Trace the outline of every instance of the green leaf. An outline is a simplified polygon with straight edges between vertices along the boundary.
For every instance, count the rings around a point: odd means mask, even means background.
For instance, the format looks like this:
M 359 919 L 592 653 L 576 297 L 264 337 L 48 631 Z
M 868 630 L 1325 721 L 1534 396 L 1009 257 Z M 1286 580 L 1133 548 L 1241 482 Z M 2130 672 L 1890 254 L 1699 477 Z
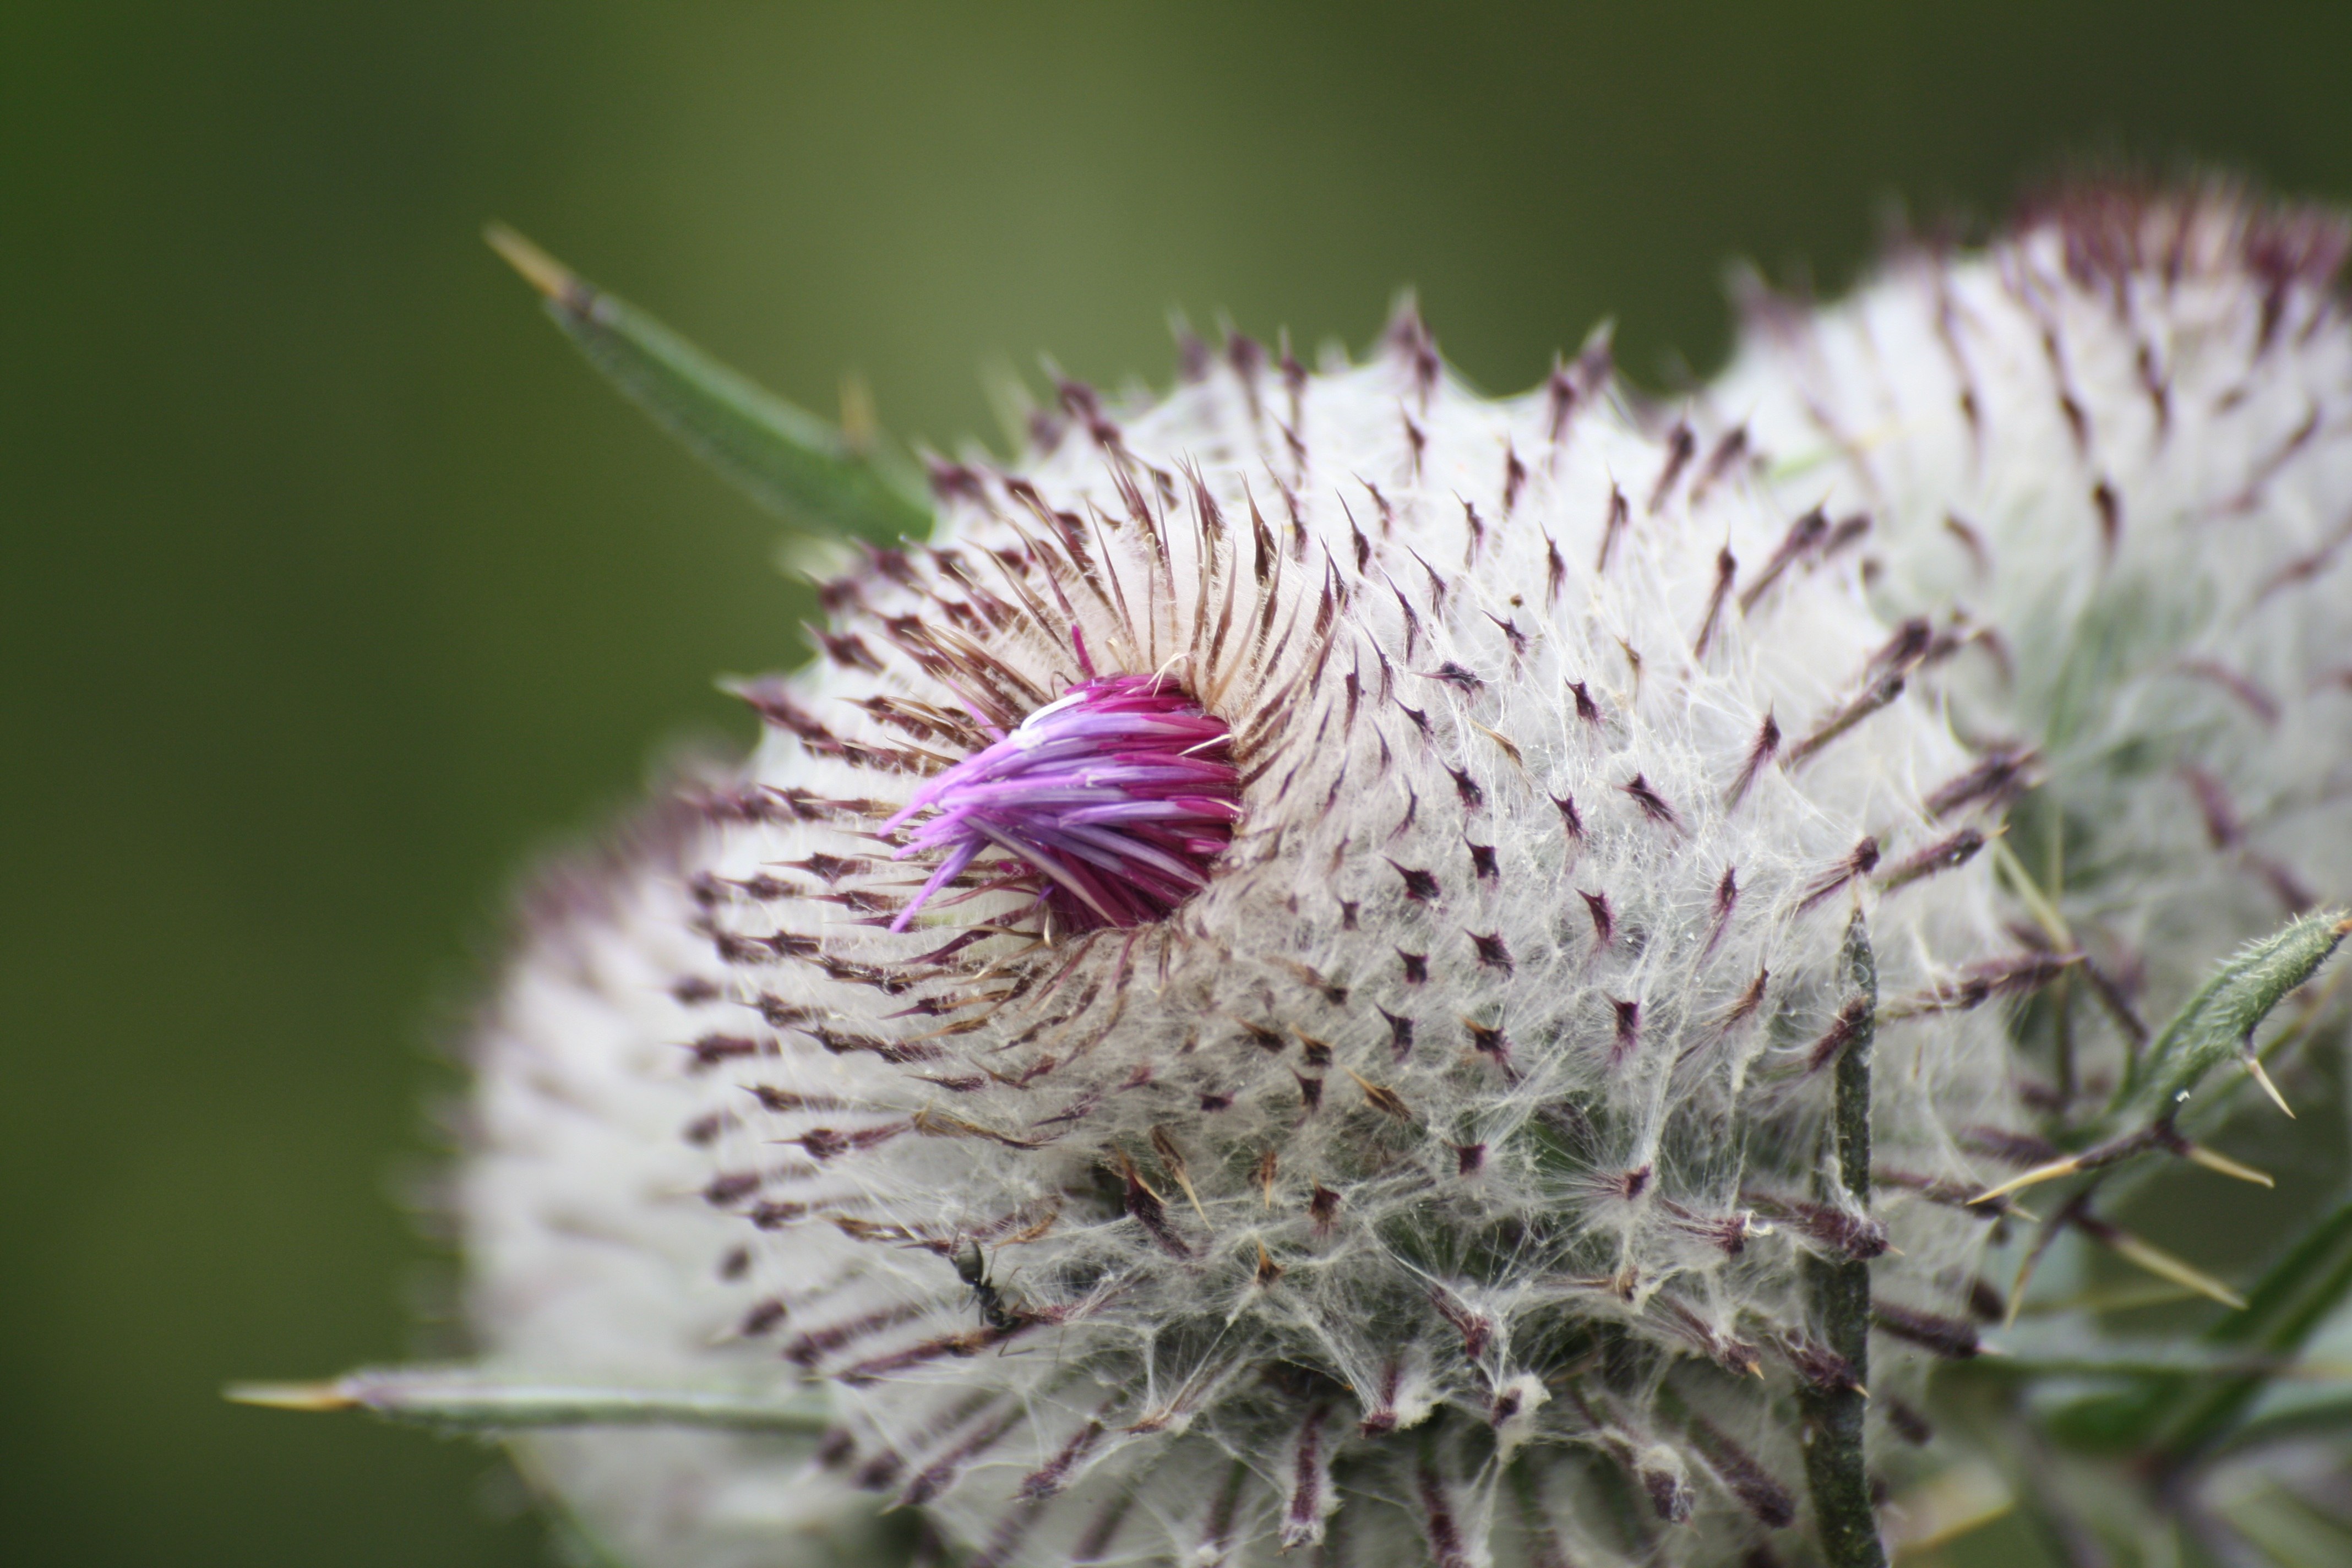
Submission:
M 2221 1320 L 2205 1337 L 2213 1344 L 2242 1347 L 2274 1358 L 2293 1357 L 2352 1289 L 2352 1199 L 2327 1214 L 2268 1270 L 2249 1296 L 2247 1310 Z M 2166 1411 L 2155 1436 L 2159 1447 L 2180 1456 L 2200 1450 L 2225 1436 L 2267 1386 L 2270 1378 L 2258 1374 L 2229 1379 L 2183 1390 Z
M 2265 1479 L 2259 1479 L 2219 1501 L 2214 1510 L 2245 1541 L 2281 1568 L 2338 1568 L 2352 1557 L 2352 1522 L 2317 1510 L 2304 1496 Z
M 779 1399 L 721 1392 L 576 1386 L 505 1383 L 468 1368 L 364 1370 L 322 1384 L 233 1385 L 224 1392 L 232 1402 L 297 1411 L 363 1410 L 391 1420 L 443 1429 L 496 1433 L 524 1428 L 626 1426 L 668 1426 L 816 1436 L 827 1428 L 831 1415 L 822 1394 Z
M 2271 935 L 2247 944 L 2222 963 L 2213 976 L 2165 1027 L 2117 1090 L 2117 1110 L 2127 1113 L 2124 1120 L 2157 1121 L 2168 1117 L 2214 1067 L 2231 1059 L 2252 1062 L 2252 1034 L 2273 1008 L 2317 971 L 2352 927 L 2338 910 L 2305 915 Z
M 2132 1391 L 2078 1402 L 2053 1414 L 2052 1433 L 2079 1446 L 2112 1449 L 2130 1448 L 2183 1458 L 2227 1438 L 2275 1377 L 2271 1368 L 2288 1365 L 2317 1327 L 2352 1291 L 2352 1198 L 2330 1210 L 2271 1267 L 2248 1294 L 2246 1308 L 2222 1318 L 2200 1338 L 2210 1350 L 2260 1358 L 2253 1370 L 2224 1375 L 2155 1375 Z
M 2337 1385 L 2312 1389 L 2273 1387 L 2261 1404 L 2214 1447 L 2221 1452 L 2240 1450 L 2294 1436 L 2352 1435 L 2352 1386 Z
M 493 224 L 485 232 L 490 246 L 546 297 L 548 314 L 598 370 L 688 448 L 761 506 L 796 528 L 821 536 L 857 535 L 886 542 L 929 534 L 933 514 L 918 479 L 869 438 L 850 435 L 763 389 L 625 301 L 596 289 L 510 229 Z
M 2071 1350 L 2011 1352 L 2000 1344 L 1989 1345 L 1980 1365 L 1971 1365 L 1971 1374 L 1985 1379 L 2106 1379 L 2137 1381 L 2198 1377 L 2301 1375 L 2304 1370 L 2292 1361 L 2207 1342 L 2174 1344 L 2127 1342 L 2107 1344 L 2088 1344 Z

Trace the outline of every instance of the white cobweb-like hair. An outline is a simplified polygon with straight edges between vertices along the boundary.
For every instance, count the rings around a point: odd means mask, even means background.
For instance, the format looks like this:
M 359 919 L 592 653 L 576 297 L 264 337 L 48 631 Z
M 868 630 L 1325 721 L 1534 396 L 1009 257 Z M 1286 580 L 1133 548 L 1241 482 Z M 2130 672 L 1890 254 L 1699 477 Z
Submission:
M 475 1092 L 461 1124 L 466 1153 L 452 1196 L 469 1261 L 468 1311 L 488 1368 L 584 1383 L 775 1394 L 798 1380 L 755 1342 L 758 1307 L 737 1225 L 712 1208 L 703 1149 L 718 1133 L 688 1039 L 697 1001 L 717 994 L 724 972 L 693 931 L 686 886 L 709 835 L 689 813 L 675 805 L 645 814 L 604 855 L 560 865 L 533 884 L 500 994 L 474 1029 Z M 687 1431 L 533 1434 L 509 1442 L 523 1472 L 555 1493 L 574 1523 L 602 1552 L 620 1559 L 739 1568 L 774 1563 L 781 1550 L 805 1563 L 856 1562 L 876 1543 L 864 1508 L 844 1509 L 836 1488 L 809 1472 L 810 1439 Z
M 1879 602 L 1959 651 L 1937 671 L 1965 731 L 2011 745 L 2011 783 L 2047 779 L 2036 827 L 2065 864 L 2062 906 L 2106 992 L 2160 1022 L 2223 952 L 2302 908 L 2352 894 L 2352 333 L 2337 283 L 2349 236 L 2338 214 L 2265 205 L 2235 186 L 2214 182 L 2177 189 L 2090 184 L 2065 188 L 1981 254 L 1905 251 L 1848 301 L 1820 312 L 1759 299 L 1733 366 L 1709 392 L 1706 421 L 1769 455 L 1781 500 L 1869 518 Z
M 941 466 L 935 542 L 879 552 L 827 589 L 818 662 L 746 690 L 770 727 L 740 775 L 691 795 L 699 825 L 605 894 L 615 910 L 526 953 L 483 1061 L 488 1142 L 465 1187 L 483 1332 L 532 1371 L 622 1373 L 641 1337 L 644 1376 L 804 1378 L 827 1390 L 838 1425 L 806 1460 L 719 1440 L 582 1433 L 536 1450 L 565 1496 L 658 1494 L 632 1521 L 646 1561 L 722 1562 L 710 1521 L 792 1522 L 904 1503 L 974 1563 L 1248 1562 L 1309 1546 L 1329 1563 L 1727 1562 L 1802 1517 L 1797 1394 L 1855 1375 L 1827 1345 L 1801 1279 L 1804 1258 L 1872 1258 L 1883 1326 L 1873 1390 L 1916 1379 L 1922 1346 L 1961 1351 L 1987 1213 L 1964 1206 L 2011 1114 L 1996 1002 L 2049 975 L 1996 921 L 1975 801 L 1927 805 L 1979 765 L 1913 680 L 1925 652 L 1869 612 L 1852 542 L 1761 500 L 1739 450 L 1628 410 L 1596 351 L 1526 398 L 1483 401 L 1454 383 L 1410 315 L 1369 363 L 1313 375 L 1241 340 L 1160 403 L 1114 409 L 1076 385 L 1025 467 Z M 888 928 L 929 872 L 881 831 L 917 787 L 1088 677 L 1160 674 L 1229 728 L 1242 818 L 1202 890 L 1157 923 L 1060 931 L 1011 859 L 978 861 L 898 933 Z M 1833 1065 L 1874 1017 L 1850 977 L 1849 920 L 1860 916 L 1880 975 L 1874 1121 L 1881 1196 L 1865 1211 L 1821 1184 Z

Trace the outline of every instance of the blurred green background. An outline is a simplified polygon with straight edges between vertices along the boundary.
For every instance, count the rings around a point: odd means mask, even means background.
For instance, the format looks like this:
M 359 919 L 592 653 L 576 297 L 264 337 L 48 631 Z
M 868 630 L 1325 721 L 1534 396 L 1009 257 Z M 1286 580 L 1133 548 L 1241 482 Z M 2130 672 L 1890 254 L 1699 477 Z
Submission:
M 1833 287 L 1853 275 L 1890 197 L 1922 214 L 1998 212 L 2030 177 L 2081 154 L 2201 155 L 2302 195 L 2352 197 L 2352 7 L 1984 5 L 1899 16 L 1892 6 L 1034 5 L 15 4 L 0 8 L 0 777 L 7 1032 L 0 1037 L 0 1511 L 16 1561 L 92 1563 L 527 1564 L 545 1550 L 487 1451 L 366 1425 L 226 1407 L 216 1391 L 231 1376 L 320 1374 L 413 1351 L 446 1272 L 399 1198 L 434 1157 L 422 1103 L 455 1083 L 435 1055 L 517 868 L 631 794 L 662 746 L 743 726 L 709 677 L 792 662 L 806 600 L 768 568 L 773 530 L 594 380 L 477 238 L 495 215 L 809 405 L 830 412 L 844 369 L 862 371 L 890 428 L 945 446 L 994 432 L 979 371 L 1045 353 L 1088 379 L 1168 375 L 1167 312 L 1362 345 L 1398 285 L 1414 282 L 1448 353 L 1480 384 L 1517 389 L 1612 312 L 1627 368 L 1658 386 L 1718 362 L 1727 335 L 1719 268 L 1735 255 Z

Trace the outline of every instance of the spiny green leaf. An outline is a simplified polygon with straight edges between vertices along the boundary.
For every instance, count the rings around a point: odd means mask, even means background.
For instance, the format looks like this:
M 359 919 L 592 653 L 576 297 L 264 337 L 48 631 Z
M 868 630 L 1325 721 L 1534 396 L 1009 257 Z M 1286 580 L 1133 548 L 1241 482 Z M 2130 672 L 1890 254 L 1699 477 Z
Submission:
M 2352 927 L 2338 910 L 2304 916 L 2271 935 L 2248 943 L 2222 963 L 2214 975 L 2166 1026 L 2116 1092 L 2123 1121 L 2155 1121 L 2169 1115 L 2214 1067 L 2230 1060 L 2252 1060 L 2251 1035 L 2274 1007 L 2318 970 Z
M 822 536 L 858 535 L 885 542 L 929 534 L 932 512 L 918 481 L 869 436 L 844 431 L 768 392 L 631 305 L 599 290 L 513 231 L 494 224 L 485 231 L 490 246 L 546 297 L 548 313 L 597 369 L 694 453 L 764 508 L 800 530 Z
M 2112 1203 L 2136 1173 L 2143 1174 L 2158 1156 L 2185 1158 L 2235 1179 L 2272 1186 L 2270 1176 L 2192 1141 L 2175 1125 L 2187 1100 L 2215 1066 L 2234 1058 L 2286 1110 L 2254 1051 L 2253 1032 L 2275 1007 L 2319 970 L 2352 927 L 2339 910 L 2305 915 L 2229 956 L 2128 1070 L 2099 1121 L 2073 1134 L 2079 1142 L 2074 1151 L 1981 1192 L 1969 1201 L 1980 1205 L 2046 1182 L 2095 1173 L 2093 1184 L 2105 1183 Z M 2168 1253 L 2087 1214 L 2076 1213 L 2069 1222 L 2150 1272 L 2240 1310 L 2245 1303 L 2226 1286 Z M 2020 1293 L 2031 1271 L 2032 1258 L 2017 1280 Z M 2032 885 L 2011 859 L 2013 879 Z
M 449 1430 L 499 1432 L 522 1428 L 618 1426 L 671 1426 L 812 1435 L 826 1430 L 830 1413 L 822 1396 L 778 1398 L 692 1390 L 572 1386 L 500 1382 L 468 1368 L 362 1371 L 322 1384 L 232 1385 L 225 1394 L 232 1402 L 307 1412 L 359 1409 L 395 1421 Z

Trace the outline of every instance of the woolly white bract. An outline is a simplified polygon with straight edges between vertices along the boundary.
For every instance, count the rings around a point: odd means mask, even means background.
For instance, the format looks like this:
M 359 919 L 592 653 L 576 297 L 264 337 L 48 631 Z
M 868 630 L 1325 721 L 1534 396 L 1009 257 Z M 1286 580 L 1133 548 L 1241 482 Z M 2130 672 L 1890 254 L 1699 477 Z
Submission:
M 1962 1206 L 1986 1178 L 1970 1154 L 2014 1126 L 1996 999 L 2055 972 L 1998 922 L 1972 754 L 1948 731 L 1923 673 L 1942 654 L 1870 612 L 1855 541 L 1756 492 L 1742 452 L 1628 407 L 1598 349 L 1523 399 L 1483 401 L 1454 383 L 1410 315 L 1370 363 L 1311 374 L 1241 340 L 1160 403 L 1112 409 L 1078 386 L 1020 468 L 941 467 L 938 533 L 827 586 L 820 661 L 748 691 L 770 730 L 740 774 L 688 793 L 695 819 L 530 939 L 479 1051 L 484 1129 L 464 1185 L 477 1321 L 505 1363 L 527 1372 L 761 1387 L 803 1376 L 828 1391 L 838 1426 L 813 1457 L 735 1438 L 585 1433 L 530 1445 L 552 1487 L 648 1563 L 748 1562 L 888 1502 L 907 1504 L 974 1563 L 1258 1562 L 1312 1544 L 1338 1562 L 1451 1563 L 1734 1560 L 1803 1512 L 1797 1394 L 1857 1376 L 1824 1342 L 1801 1260 L 1875 1258 L 1880 1417 L 1927 1345 L 1967 1353 L 1973 1261 L 1993 1214 Z M 1228 729 L 1241 816 L 1204 888 L 1158 922 L 1069 931 L 1014 855 L 979 858 L 898 933 L 890 924 L 937 868 L 881 830 L 923 784 L 1092 675 L 1160 676 Z M 1874 1121 L 1880 1196 L 1865 1213 L 1822 1176 L 1833 1065 L 1873 1016 L 1849 980 L 1848 924 L 1859 910 L 1880 973 Z
M 2018 783 L 2048 778 L 2023 857 L 2036 876 L 2063 858 L 2060 907 L 2116 1009 L 2126 1038 L 2164 1017 L 2221 954 L 2294 912 L 2352 889 L 2352 334 L 2336 285 L 2348 232 L 2336 214 L 2263 205 L 2224 184 L 2184 190 L 2074 187 L 2028 214 L 2013 235 L 1981 256 L 1906 253 L 1850 301 L 1818 314 L 1759 298 L 1734 366 L 1707 396 L 1712 417 L 1777 459 L 1780 500 L 1871 517 L 1878 600 L 1894 617 L 1926 616 L 1937 638 L 1975 638 L 1945 675 L 1964 731 L 1983 743 L 2014 742 Z

